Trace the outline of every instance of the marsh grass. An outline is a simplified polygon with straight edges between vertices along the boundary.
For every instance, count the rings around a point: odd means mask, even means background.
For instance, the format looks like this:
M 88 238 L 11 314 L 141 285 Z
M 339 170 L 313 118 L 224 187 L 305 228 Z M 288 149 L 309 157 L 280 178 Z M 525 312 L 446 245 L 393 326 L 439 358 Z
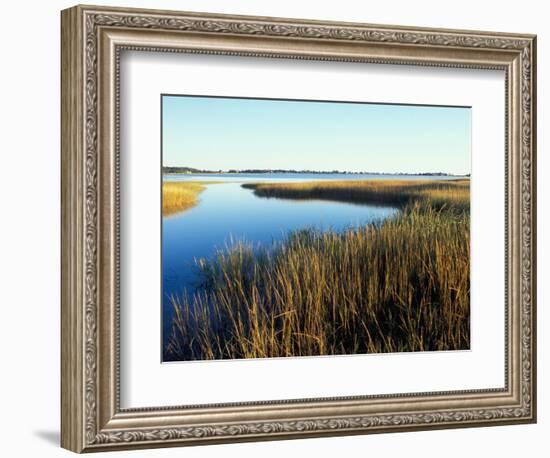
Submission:
M 213 184 L 220 183 L 215 181 L 195 182 L 173 182 L 169 181 L 167 182 L 163 182 L 162 189 L 162 216 L 168 216 L 185 211 L 197 205 L 199 194 L 206 189 L 206 184 Z
M 469 179 L 458 179 L 456 180 L 353 180 L 331 181 L 317 181 L 294 183 L 252 183 L 242 184 L 243 188 L 251 189 L 257 196 L 306 200 L 313 199 L 328 200 L 351 203 L 377 205 L 404 206 L 413 201 L 428 201 L 433 208 L 440 208 L 446 205 L 461 210 L 469 211 Z
M 167 216 L 184 211 L 195 206 L 198 201 L 198 196 L 205 188 L 205 186 L 199 183 L 191 182 L 163 182 L 162 191 L 162 215 Z
M 258 248 L 246 243 L 239 243 L 218 252 L 214 258 L 199 260 L 198 265 L 203 286 L 190 296 L 172 297 L 174 316 L 168 348 L 171 359 L 180 360 L 253 358 L 469 349 L 470 291 L 469 268 L 470 258 L 469 181 L 457 182 L 395 182 L 391 185 L 383 182 L 355 182 L 349 186 L 333 182 L 245 186 L 264 196 L 291 198 L 319 198 L 360 203 L 377 202 L 402 206 L 398 217 L 341 233 L 304 230 L 291 233 L 282 241 Z

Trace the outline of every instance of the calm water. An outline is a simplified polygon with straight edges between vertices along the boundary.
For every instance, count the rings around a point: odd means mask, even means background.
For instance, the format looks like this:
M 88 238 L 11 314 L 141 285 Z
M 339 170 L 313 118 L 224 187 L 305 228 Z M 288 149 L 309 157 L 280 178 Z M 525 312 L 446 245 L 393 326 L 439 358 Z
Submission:
M 322 201 L 306 201 L 256 197 L 252 191 L 241 187 L 242 182 L 261 182 L 274 181 L 279 182 L 341 179 L 430 179 L 443 177 L 417 176 L 361 175 L 327 174 L 227 174 L 205 175 L 165 175 L 164 181 L 217 181 L 222 183 L 208 185 L 200 195 L 199 204 L 188 211 L 163 218 L 162 230 L 163 308 L 163 336 L 167 337 L 172 316 L 172 309 L 168 299 L 170 295 L 192 291 L 196 282 L 195 259 L 212 256 L 217 249 L 222 249 L 233 241 L 242 240 L 254 243 L 268 244 L 283 237 L 290 231 L 302 228 L 311 228 L 340 231 L 388 218 L 398 212 L 395 208 Z

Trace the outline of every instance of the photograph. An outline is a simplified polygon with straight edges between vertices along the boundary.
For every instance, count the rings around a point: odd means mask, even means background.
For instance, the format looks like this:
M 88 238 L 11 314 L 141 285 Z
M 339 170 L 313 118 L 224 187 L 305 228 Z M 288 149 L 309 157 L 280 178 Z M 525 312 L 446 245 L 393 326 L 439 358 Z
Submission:
M 222 1 L 210 7 L 177 11 L 105 4 L 65 6 L 57 20 L 41 5 L 41 33 L 53 46 L 34 63 L 59 62 L 57 78 L 43 78 L 44 89 L 32 92 L 37 110 L 59 106 L 59 116 L 39 116 L 48 122 L 29 137 L 28 118 L 10 151 L 20 151 L 21 138 L 35 142 L 36 161 L 24 171 L 42 177 L 49 166 L 58 185 L 32 187 L 49 192 L 60 210 L 58 245 L 39 243 L 57 257 L 39 272 L 51 273 L 57 261 L 59 282 L 37 276 L 40 305 L 45 287 L 57 286 L 61 314 L 48 307 L 37 307 L 59 323 L 31 319 L 27 350 L 12 352 L 19 361 L 24 354 L 53 367 L 36 344 L 50 341 L 58 347 L 56 379 L 32 401 L 58 404 L 44 410 L 53 420 L 61 447 L 79 453 L 137 450 L 208 445 L 200 450 L 250 446 L 280 455 L 280 446 L 338 443 L 323 456 L 341 452 L 344 436 L 370 435 L 360 445 L 381 450 L 405 440 L 392 454 L 426 455 L 425 431 L 434 431 L 437 450 L 449 448 L 449 435 L 466 434 L 455 453 L 470 456 L 485 434 L 500 452 L 540 450 L 540 373 L 537 302 L 542 282 L 538 179 L 545 174 L 537 158 L 538 73 L 537 52 L 543 17 L 531 4 L 532 15 L 493 14 L 499 3 L 453 11 L 451 22 L 432 8 L 352 8 L 321 11 L 291 1 L 294 12 L 280 4 L 230 10 Z M 5 236 L 24 272 L 9 309 L 21 313 L 18 300 L 29 285 L 29 262 L 20 264 L 22 248 L 34 260 L 44 258 L 28 236 L 22 245 Z M 36 211 L 21 210 L 23 221 L 43 222 L 54 213 L 41 204 Z M 42 146 L 55 132 L 61 160 L 53 162 Z M 33 413 L 37 451 L 54 429 L 41 426 Z M 8 341 L 21 343 L 19 317 L 7 320 L 14 331 Z M 20 91 L 13 91 L 16 110 L 29 114 Z M 48 371 L 28 363 L 28 380 Z M 33 75 L 29 59 L 14 59 Z M 8 174 L 20 182 L 15 161 Z M 33 443 L 21 435 L 14 443 Z M 279 441 L 276 448 L 257 442 Z M 7 199 L 20 209 L 22 199 Z
M 306 357 L 387 353 L 470 350 L 470 224 L 471 106 L 408 105 L 357 101 L 272 99 L 188 94 L 161 94 L 162 274 L 162 362 L 259 358 Z

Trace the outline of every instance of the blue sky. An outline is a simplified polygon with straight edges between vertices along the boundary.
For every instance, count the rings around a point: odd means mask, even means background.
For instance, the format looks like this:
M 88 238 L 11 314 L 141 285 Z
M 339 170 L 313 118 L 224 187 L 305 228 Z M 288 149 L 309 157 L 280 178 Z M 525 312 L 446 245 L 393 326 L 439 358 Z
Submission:
M 458 174 L 470 174 L 471 126 L 471 108 L 329 102 L 294 101 L 183 96 L 165 96 L 163 98 L 163 166 L 184 166 L 212 170 L 242 169 L 251 168 L 261 169 L 332 170 L 411 173 L 418 172 L 442 172 Z

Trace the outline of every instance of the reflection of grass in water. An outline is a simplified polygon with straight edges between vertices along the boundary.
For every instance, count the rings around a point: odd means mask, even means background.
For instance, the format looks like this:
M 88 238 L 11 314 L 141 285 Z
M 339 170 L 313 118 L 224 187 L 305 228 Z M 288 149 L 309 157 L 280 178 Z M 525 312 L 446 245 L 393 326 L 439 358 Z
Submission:
M 162 215 L 167 216 L 187 210 L 198 204 L 198 196 L 205 188 L 205 184 L 214 184 L 217 182 L 209 182 L 190 181 L 186 182 L 163 182 L 162 191 Z
M 469 348 L 469 229 L 468 180 L 459 182 L 419 182 L 403 185 L 408 197 L 401 197 L 404 206 L 401 214 L 380 224 L 367 226 L 340 234 L 333 232 L 323 233 L 312 230 L 297 231 L 271 246 L 253 249 L 249 244 L 239 243 L 218 253 L 214 259 L 199 261 L 200 274 L 205 286 L 188 300 L 184 297 L 172 297 L 175 313 L 169 347 L 172 359 L 180 360 L 277 357 L 434 350 L 456 350 Z M 347 191 L 338 188 L 338 200 Z M 373 186 L 386 191 L 388 186 Z

